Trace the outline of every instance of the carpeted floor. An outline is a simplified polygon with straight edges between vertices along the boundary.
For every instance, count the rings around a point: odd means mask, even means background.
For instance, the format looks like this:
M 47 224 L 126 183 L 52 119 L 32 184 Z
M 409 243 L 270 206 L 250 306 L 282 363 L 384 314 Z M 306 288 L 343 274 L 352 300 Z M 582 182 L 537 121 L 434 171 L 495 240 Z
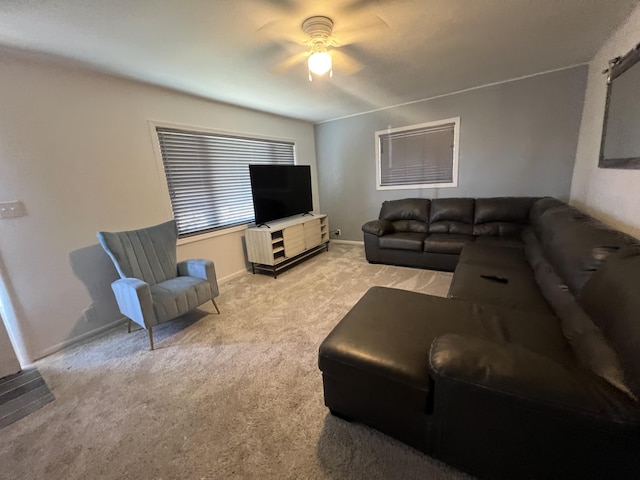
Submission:
M 468 477 L 363 425 L 346 423 L 329 415 L 323 404 L 321 375 L 317 367 L 317 350 L 321 341 L 370 286 L 381 285 L 445 296 L 452 274 L 367 264 L 361 246 L 332 245 L 330 250 L 290 270 L 277 278 L 247 273 L 222 285 L 218 304 L 223 314 L 216 315 L 211 305 L 153 330 L 157 349 L 150 353 L 146 331 L 127 333 L 125 325 L 36 363 L 56 400 L 0 432 L 0 479 L 460 479 Z

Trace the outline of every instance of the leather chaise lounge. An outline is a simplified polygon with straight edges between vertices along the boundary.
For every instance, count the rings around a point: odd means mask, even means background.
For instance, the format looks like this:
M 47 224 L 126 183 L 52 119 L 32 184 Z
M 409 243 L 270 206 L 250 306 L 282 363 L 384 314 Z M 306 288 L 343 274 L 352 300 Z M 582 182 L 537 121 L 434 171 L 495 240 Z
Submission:
M 463 235 L 444 240 L 450 251 L 427 251 L 427 241 L 439 216 L 441 200 L 434 200 L 420 211 L 414 199 L 384 203 L 380 221 L 364 225 L 367 259 L 407 265 L 413 258 L 417 267 L 456 268 L 448 299 L 384 287 L 372 287 L 325 339 L 318 352 L 323 379 L 325 403 L 334 415 L 364 423 L 451 465 L 482 478 L 640 478 L 640 324 L 640 246 L 637 240 L 610 228 L 557 199 L 504 199 L 454 199 L 444 204 L 475 206 L 463 216 L 447 219 L 446 235 Z M 424 249 L 403 250 L 396 256 L 391 247 L 404 247 L 421 240 Z M 395 231 L 420 235 L 396 235 L 397 243 L 377 240 Z M 464 241 L 457 254 L 454 240 Z M 427 220 L 425 228 L 411 223 Z M 490 204 L 493 214 L 482 213 Z

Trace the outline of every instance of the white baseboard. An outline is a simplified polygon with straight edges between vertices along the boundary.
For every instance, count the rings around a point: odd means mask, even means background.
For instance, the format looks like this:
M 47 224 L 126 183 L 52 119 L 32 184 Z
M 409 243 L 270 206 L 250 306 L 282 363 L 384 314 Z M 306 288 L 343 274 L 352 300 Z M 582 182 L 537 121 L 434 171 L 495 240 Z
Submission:
M 342 240 L 336 240 L 332 239 L 330 243 L 341 244 L 355 245 L 364 246 L 364 241 L 360 241 Z
M 127 320 L 126 316 L 102 326 L 84 333 L 75 337 L 66 340 L 43 350 L 38 353 L 33 360 L 26 365 L 23 365 L 23 368 L 33 364 L 33 362 L 50 355 L 81 341 L 98 335 L 121 324 L 125 324 Z M 218 283 L 222 284 L 249 272 L 246 270 L 242 270 L 226 276 L 222 278 L 218 279 Z
M 125 316 L 119 319 L 90 331 L 69 339 L 47 348 L 38 353 L 33 361 L 43 358 L 84 340 L 98 335 L 121 324 L 125 324 L 127 320 Z M 244 269 L 218 279 L 218 284 L 223 284 L 250 272 Z M 332 243 L 343 244 L 363 245 L 364 242 L 341 240 L 331 240 Z M 29 365 L 33 364 L 29 361 Z
M 221 278 L 217 279 L 219 285 L 241 276 L 244 274 L 249 273 L 248 270 L 241 270 Z
M 126 323 L 127 319 L 126 317 L 122 317 L 110 323 L 69 339 L 47 348 L 38 353 L 36 358 L 34 361 L 45 357 L 57 352 L 74 344 L 99 334 L 116 327 L 117 326 Z

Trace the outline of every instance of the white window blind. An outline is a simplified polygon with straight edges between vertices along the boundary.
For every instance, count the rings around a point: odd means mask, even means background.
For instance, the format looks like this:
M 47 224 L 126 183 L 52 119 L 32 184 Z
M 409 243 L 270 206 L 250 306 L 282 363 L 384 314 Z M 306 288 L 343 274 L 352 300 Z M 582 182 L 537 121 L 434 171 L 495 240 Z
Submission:
M 179 233 L 181 237 L 253 222 L 254 214 L 248 164 L 294 164 L 294 142 L 288 142 L 160 127 L 156 127 L 171 202 Z
M 378 189 L 421 188 L 448 187 L 457 186 L 457 144 L 459 119 L 452 119 L 392 129 L 376 132 L 377 148 L 377 155 Z

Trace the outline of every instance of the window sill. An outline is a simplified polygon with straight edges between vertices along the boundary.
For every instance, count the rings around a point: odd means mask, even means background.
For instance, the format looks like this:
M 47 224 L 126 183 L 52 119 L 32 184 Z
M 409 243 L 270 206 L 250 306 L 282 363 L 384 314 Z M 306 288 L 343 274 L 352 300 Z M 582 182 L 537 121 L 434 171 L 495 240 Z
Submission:
M 418 189 L 423 189 L 446 188 L 455 188 L 458 186 L 457 181 L 453 183 L 424 184 L 408 185 L 388 185 L 382 186 L 378 184 L 376 186 L 376 190 L 389 190 Z
M 231 227 L 226 229 L 220 230 L 215 231 L 183 238 L 177 240 L 177 246 L 193 243 L 206 240 L 212 238 L 216 237 L 230 234 L 246 230 L 248 225 L 238 225 L 240 226 Z

